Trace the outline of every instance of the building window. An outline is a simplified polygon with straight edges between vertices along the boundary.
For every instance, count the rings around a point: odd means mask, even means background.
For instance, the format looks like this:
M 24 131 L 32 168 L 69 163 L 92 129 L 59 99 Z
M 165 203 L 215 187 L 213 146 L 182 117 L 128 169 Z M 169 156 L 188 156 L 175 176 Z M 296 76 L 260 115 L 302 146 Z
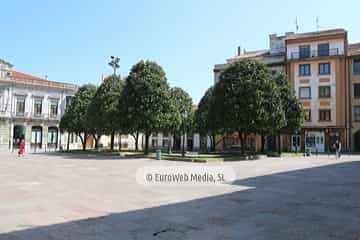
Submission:
M 331 110 L 319 110 L 319 121 L 331 121 Z
M 360 75 L 360 59 L 356 59 L 355 61 L 354 59 L 353 66 L 353 71 L 354 75 Z
M 322 75 L 326 74 L 330 74 L 330 63 L 319 63 L 319 74 Z
M 310 122 L 311 120 L 311 110 L 309 109 L 305 109 L 304 112 L 305 117 L 305 121 Z
M 72 100 L 73 96 L 66 96 L 66 108 L 70 105 Z
M 299 90 L 299 97 L 302 99 L 310 99 L 311 97 L 311 88 L 309 87 L 300 87 Z
M 309 76 L 311 73 L 311 69 L 310 64 L 300 64 L 299 67 L 299 75 L 302 76 Z
M 360 84 L 359 83 L 355 83 L 357 84 L 354 84 L 354 98 L 360 98 Z
M 320 86 L 319 89 L 319 98 L 330 98 L 331 96 L 331 90 L 330 86 Z
M 52 117 L 56 117 L 58 113 L 58 101 L 56 100 L 51 100 L 50 109 L 50 116 Z
M 42 99 L 40 98 L 34 98 L 34 115 L 37 116 L 41 116 L 42 112 Z
M 302 58 L 309 58 L 310 56 L 310 45 L 306 45 L 304 46 L 299 46 L 299 57 Z
M 354 106 L 354 121 L 359 122 L 360 122 L 360 106 Z
M 318 44 L 318 56 L 329 56 L 329 43 L 325 43 L 323 44 Z
M 58 138 L 58 129 L 55 127 L 49 127 L 48 130 L 48 144 L 57 144 Z
M 17 96 L 16 99 L 16 115 L 20 115 L 23 116 L 25 111 L 25 97 L 23 96 Z
M 42 128 L 39 126 L 34 126 L 36 127 L 32 127 L 31 144 L 41 148 L 42 142 Z

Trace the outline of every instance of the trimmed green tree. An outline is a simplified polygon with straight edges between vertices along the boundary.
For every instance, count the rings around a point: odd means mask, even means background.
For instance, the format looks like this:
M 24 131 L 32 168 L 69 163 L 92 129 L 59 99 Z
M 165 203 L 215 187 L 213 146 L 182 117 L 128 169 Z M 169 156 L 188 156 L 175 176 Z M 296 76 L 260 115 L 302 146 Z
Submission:
M 123 93 L 120 98 L 119 110 L 126 123 L 125 125 L 128 131 L 137 131 L 145 134 L 145 145 L 144 152 L 146 155 L 149 151 L 149 138 L 152 133 L 161 131 L 166 128 L 169 105 L 169 88 L 165 73 L 161 67 L 156 62 L 150 61 L 141 61 L 133 66 L 128 77 L 127 77 Z
M 177 134 L 184 134 L 184 130 L 185 126 L 188 130 L 191 130 L 191 126 L 192 120 L 191 122 L 192 110 L 192 100 L 190 96 L 187 92 L 182 89 L 178 87 L 174 87 L 170 89 L 170 96 L 169 107 L 167 112 L 168 114 L 167 121 L 165 129 L 169 135 L 169 139 L 172 139 L 173 136 Z M 172 150 L 171 141 L 169 141 L 168 148 L 170 154 Z M 188 114 L 188 118 L 185 120 L 183 115 L 185 112 Z
M 245 154 L 245 141 L 250 133 L 259 133 L 265 130 L 270 131 L 275 131 L 282 128 L 285 124 L 285 114 L 282 108 L 280 93 L 276 83 L 271 73 L 265 65 L 253 60 L 242 60 L 232 64 L 221 73 L 219 80 L 214 89 L 214 102 L 212 106 L 212 110 L 216 117 L 217 128 L 221 127 L 225 133 L 238 133 L 241 147 L 241 152 Z
M 304 115 L 303 108 L 301 103 L 296 96 L 295 92 L 288 80 L 286 75 L 282 73 L 274 73 L 274 78 L 277 84 L 280 94 L 281 100 L 285 115 L 286 120 L 286 124 L 281 128 L 277 131 L 278 137 L 278 150 L 281 154 L 280 134 L 294 134 L 299 131 L 303 123 L 304 119 Z
M 97 90 L 91 103 L 89 107 L 88 116 L 89 124 L 89 128 L 92 129 L 92 133 L 96 141 L 96 148 L 101 135 L 106 134 L 111 136 L 110 144 L 110 149 L 114 151 L 114 143 L 115 133 L 122 133 L 122 119 L 120 115 L 119 108 L 119 99 L 121 95 L 124 85 L 124 81 L 121 80 L 120 76 L 112 75 L 104 79 L 104 80 Z
M 216 123 L 216 116 L 214 116 L 216 109 L 215 110 L 214 108 L 212 112 L 213 99 L 213 95 L 214 87 L 210 87 L 205 93 L 204 95 L 199 102 L 197 110 L 196 109 L 194 118 L 195 124 L 195 130 L 202 136 L 210 137 L 209 138 L 211 142 L 211 150 L 215 150 L 215 139 L 216 133 L 219 127 Z
M 86 142 L 92 129 L 89 129 L 88 116 L 88 110 L 94 96 L 96 92 L 96 86 L 91 84 L 87 84 L 80 87 L 75 95 L 72 100 L 70 106 L 66 110 L 66 112 L 62 118 L 61 122 L 62 122 L 61 126 L 68 131 L 76 134 L 80 139 L 82 144 L 82 148 L 85 152 L 86 148 Z

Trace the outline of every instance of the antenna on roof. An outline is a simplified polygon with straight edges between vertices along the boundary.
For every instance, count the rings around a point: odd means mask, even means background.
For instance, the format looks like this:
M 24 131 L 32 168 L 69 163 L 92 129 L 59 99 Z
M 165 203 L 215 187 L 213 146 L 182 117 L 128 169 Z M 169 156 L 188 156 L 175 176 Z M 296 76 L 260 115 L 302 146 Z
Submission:
M 320 18 L 316 17 L 316 31 L 319 31 L 320 27 L 319 23 L 319 19 Z
M 294 32 L 298 33 L 299 29 L 298 20 L 297 16 L 295 20 L 295 25 L 296 31 Z

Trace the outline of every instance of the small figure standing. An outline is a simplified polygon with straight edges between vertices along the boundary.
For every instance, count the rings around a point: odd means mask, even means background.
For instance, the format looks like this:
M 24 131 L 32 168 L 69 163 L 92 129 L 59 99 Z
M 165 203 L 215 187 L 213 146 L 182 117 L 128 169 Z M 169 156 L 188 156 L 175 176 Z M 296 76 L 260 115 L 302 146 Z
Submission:
M 25 149 L 25 143 L 24 139 L 22 139 L 19 144 L 18 155 L 19 157 L 23 156 Z
M 341 149 L 341 145 L 340 141 L 336 140 L 335 147 L 336 155 L 336 159 L 339 159 L 340 157 Z

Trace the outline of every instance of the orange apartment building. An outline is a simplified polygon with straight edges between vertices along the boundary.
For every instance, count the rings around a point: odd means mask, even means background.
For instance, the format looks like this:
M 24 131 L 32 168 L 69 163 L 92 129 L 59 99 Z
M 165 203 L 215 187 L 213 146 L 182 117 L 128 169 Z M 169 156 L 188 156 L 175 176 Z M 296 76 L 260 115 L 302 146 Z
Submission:
M 270 49 L 251 52 L 256 54 L 241 53 L 230 59 L 254 59 L 266 63 L 272 68 L 276 63 L 278 71 L 285 71 L 296 94 L 302 103 L 305 113 L 305 118 L 302 130 L 291 136 L 283 136 L 281 142 L 281 148 L 285 151 L 305 150 L 307 148 L 311 148 L 313 152 L 326 152 L 333 151 L 333 146 L 337 139 L 342 143 L 343 151 L 360 151 L 360 44 L 349 44 L 346 29 L 332 29 L 331 30 L 302 33 L 287 33 L 283 36 L 270 35 Z M 226 64 L 215 65 L 214 72 L 216 82 L 223 69 L 232 62 L 228 60 Z M 274 52 L 274 45 L 279 50 Z

